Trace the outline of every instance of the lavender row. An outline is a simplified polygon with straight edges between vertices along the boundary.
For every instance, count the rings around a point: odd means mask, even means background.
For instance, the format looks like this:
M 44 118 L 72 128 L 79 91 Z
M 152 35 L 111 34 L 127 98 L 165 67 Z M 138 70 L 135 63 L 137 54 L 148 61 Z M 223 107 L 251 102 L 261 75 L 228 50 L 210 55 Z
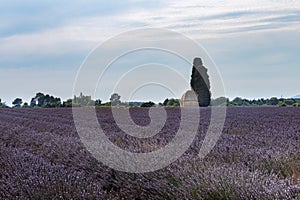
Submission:
M 300 199 L 300 186 L 297 181 L 300 170 L 300 109 L 296 107 L 277 108 L 231 107 L 227 111 L 227 116 L 223 132 L 217 144 L 209 154 L 202 161 L 197 156 L 210 121 L 210 108 L 201 108 L 201 118 L 197 135 L 189 150 L 180 158 L 169 166 L 159 171 L 141 174 L 133 174 L 116 171 L 105 166 L 94 158 L 84 147 L 78 135 L 73 121 L 71 109 L 0 109 L 0 199 L 7 199 L 60 199 L 166 199 Z M 164 127 L 155 137 L 146 139 L 139 139 L 128 135 L 119 129 L 113 118 L 110 108 L 99 108 L 97 114 L 99 123 L 112 142 L 126 150 L 134 152 L 148 152 L 165 146 L 175 135 L 178 129 L 180 121 L 180 110 L 176 108 L 167 108 L 168 118 Z M 135 123 L 142 125 L 149 123 L 148 109 L 137 108 L 130 111 Z

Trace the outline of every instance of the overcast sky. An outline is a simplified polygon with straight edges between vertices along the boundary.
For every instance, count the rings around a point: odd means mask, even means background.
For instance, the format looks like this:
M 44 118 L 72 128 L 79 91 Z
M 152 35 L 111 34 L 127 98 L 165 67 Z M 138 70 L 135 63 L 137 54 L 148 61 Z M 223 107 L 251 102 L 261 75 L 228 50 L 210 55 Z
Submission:
M 86 57 L 96 46 L 121 33 L 139 28 L 162 28 L 180 33 L 198 42 L 206 50 L 217 66 L 223 79 L 227 97 L 232 98 L 238 96 L 248 98 L 256 98 L 276 96 L 290 97 L 300 93 L 300 65 L 300 1 L 292 0 L 267 0 L 263 1 L 255 0 L 242 1 L 234 0 L 169 1 L 165 0 L 146 1 L 133 0 L 113 1 L 84 1 L 50 0 L 38 1 L 30 0 L 24 1 L 10 0 L 0 2 L 0 98 L 10 104 L 15 97 L 20 97 L 27 102 L 39 91 L 66 99 L 72 96 L 73 83 L 79 68 Z M 168 97 L 167 93 L 153 92 L 153 88 L 148 88 L 146 99 L 158 101 Z M 106 93 L 97 97 L 105 101 L 110 98 Z M 142 100 L 141 95 L 137 95 L 137 100 Z M 188 76 L 191 71 L 187 71 Z

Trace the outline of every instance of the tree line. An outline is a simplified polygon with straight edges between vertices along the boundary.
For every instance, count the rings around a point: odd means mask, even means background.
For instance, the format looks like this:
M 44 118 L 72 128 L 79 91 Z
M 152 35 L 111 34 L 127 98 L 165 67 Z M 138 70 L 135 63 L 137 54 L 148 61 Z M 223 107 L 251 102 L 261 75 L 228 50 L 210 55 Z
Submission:
M 245 98 L 237 97 L 230 101 L 229 99 L 224 97 L 219 97 L 221 98 L 214 99 L 211 101 L 211 105 L 214 106 L 222 105 L 233 106 L 300 106 L 300 98 L 281 98 L 273 97 L 265 99 L 263 98 L 250 100 Z
M 23 102 L 22 98 L 17 98 L 13 100 L 12 104 L 14 108 L 21 108 L 19 107 L 28 108 L 33 108 L 37 107 L 42 108 L 72 107 L 86 107 L 90 106 L 103 107 L 117 106 L 134 107 L 151 107 L 155 106 L 162 107 L 180 107 L 180 100 L 175 98 L 168 98 L 161 102 L 157 104 L 151 101 L 145 102 L 122 102 L 120 94 L 114 93 L 112 94 L 109 102 L 103 102 L 99 99 L 94 100 L 89 96 L 82 93 L 78 96 L 62 101 L 61 102 L 61 98 L 39 92 L 33 97 L 32 97 L 30 102 Z M 288 98 L 279 98 L 275 97 L 264 99 L 265 98 L 255 99 L 251 100 L 239 97 L 234 98 L 233 100 L 229 100 L 229 98 L 224 97 L 220 97 L 215 99 L 212 99 L 210 105 L 213 106 L 270 106 L 300 106 L 300 99 Z M 0 99 L 0 108 L 8 108 L 7 104 Z

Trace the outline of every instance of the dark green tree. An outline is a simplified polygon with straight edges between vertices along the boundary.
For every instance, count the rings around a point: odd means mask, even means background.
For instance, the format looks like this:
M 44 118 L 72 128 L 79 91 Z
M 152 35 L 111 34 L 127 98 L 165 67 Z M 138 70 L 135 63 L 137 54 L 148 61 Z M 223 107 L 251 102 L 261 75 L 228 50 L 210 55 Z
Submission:
M 62 107 L 72 107 L 73 101 L 73 99 L 67 99 L 67 100 L 63 102 Z
M 159 105 L 167 107 L 178 107 L 180 106 L 180 102 L 179 99 L 172 98 L 170 99 L 166 98 L 168 99 L 165 99 L 163 103 L 159 103 Z
M 169 99 L 167 97 L 167 100 L 166 98 L 162 104 L 163 106 L 167 106 Z
M 199 106 L 201 107 L 205 107 L 209 106 L 211 101 L 211 97 L 210 86 L 209 77 L 207 73 L 207 69 L 203 66 L 202 60 L 199 58 L 195 58 L 193 63 L 193 67 L 192 71 L 191 80 L 190 85 L 191 83 L 191 87 L 194 91 L 198 97 Z
M 242 99 L 241 97 L 238 97 L 234 98 L 230 103 L 229 101 L 229 105 L 234 106 L 248 106 L 250 105 L 250 101 L 246 99 Z
M 121 104 L 120 98 L 122 97 L 117 93 L 113 93 L 110 98 L 111 106 L 117 106 Z
M 2 102 L 1 98 L 0 101 L 0 108 L 8 108 L 8 107 L 5 102 Z
M 276 97 L 273 97 L 269 99 L 269 104 L 272 105 L 276 105 L 280 102 L 279 101 Z
M 16 107 L 21 107 L 22 103 L 23 103 L 21 98 L 17 98 L 11 103 L 15 106 L 14 107 L 18 108 Z
M 167 106 L 172 107 L 179 107 L 180 106 L 180 102 L 179 99 L 176 99 L 172 98 L 168 100 L 167 105 Z
M 102 101 L 100 99 L 96 99 L 98 100 L 95 100 L 95 106 L 101 106 L 102 105 Z
M 141 104 L 141 107 L 151 107 L 155 106 L 155 103 L 151 101 L 147 102 L 145 102 Z
M 56 98 L 47 94 L 46 95 L 40 92 L 38 93 L 36 93 L 35 97 L 32 98 L 30 104 L 31 107 L 36 107 L 34 106 L 41 107 L 60 107 L 61 103 L 61 99 L 56 97 Z

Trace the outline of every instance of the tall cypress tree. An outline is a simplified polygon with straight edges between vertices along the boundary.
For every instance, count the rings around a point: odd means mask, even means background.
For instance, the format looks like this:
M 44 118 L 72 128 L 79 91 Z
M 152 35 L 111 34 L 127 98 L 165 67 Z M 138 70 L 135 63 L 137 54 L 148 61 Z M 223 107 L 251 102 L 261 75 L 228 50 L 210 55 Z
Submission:
M 210 86 L 209 77 L 207 73 L 207 70 L 203 65 L 201 58 L 195 58 L 193 63 L 193 67 L 192 71 L 191 80 L 190 85 L 191 83 L 191 87 L 194 91 L 198 97 L 198 102 L 200 107 L 205 107 L 209 106 L 211 101 L 211 97 Z

